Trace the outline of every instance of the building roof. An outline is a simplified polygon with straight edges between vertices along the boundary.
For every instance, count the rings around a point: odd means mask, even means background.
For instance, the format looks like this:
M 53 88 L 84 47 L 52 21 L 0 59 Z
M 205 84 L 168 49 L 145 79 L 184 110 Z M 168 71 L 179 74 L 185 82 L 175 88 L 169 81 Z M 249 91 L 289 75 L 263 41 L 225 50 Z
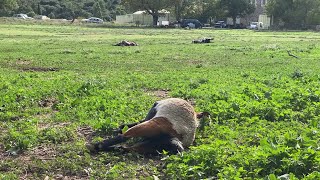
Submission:
M 147 12 L 145 11 L 137 11 L 132 14 L 143 14 Z
M 164 9 L 160 10 L 157 12 L 164 14 L 169 14 L 170 12 Z M 145 11 L 137 11 L 132 14 L 144 14 L 147 12 Z

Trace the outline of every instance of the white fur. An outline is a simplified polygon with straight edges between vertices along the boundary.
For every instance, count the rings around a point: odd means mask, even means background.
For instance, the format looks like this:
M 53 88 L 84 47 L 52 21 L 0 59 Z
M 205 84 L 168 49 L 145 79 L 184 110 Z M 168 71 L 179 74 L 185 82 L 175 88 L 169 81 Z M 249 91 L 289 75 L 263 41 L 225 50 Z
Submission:
M 195 134 L 197 125 L 196 114 L 193 107 L 186 101 L 182 99 L 176 98 L 170 98 L 168 99 L 163 100 L 156 102 L 158 103 L 156 107 L 157 112 L 155 116 L 156 117 L 164 117 L 168 119 L 172 124 L 173 125 L 173 129 L 180 135 L 181 135 L 182 139 L 180 139 L 183 144 L 183 147 L 187 147 L 191 145 L 195 138 Z

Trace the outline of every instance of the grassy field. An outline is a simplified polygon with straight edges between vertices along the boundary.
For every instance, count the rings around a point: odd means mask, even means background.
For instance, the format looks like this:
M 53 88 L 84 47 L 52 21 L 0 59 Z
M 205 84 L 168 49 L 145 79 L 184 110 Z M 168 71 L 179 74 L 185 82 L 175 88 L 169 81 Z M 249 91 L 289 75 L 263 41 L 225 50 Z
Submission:
M 294 179 L 320 179 L 320 43 L 320 34 L 313 32 L 264 32 L 245 30 L 225 30 L 203 29 L 199 30 L 118 28 L 70 25 L 17 24 L 1 23 L 0 31 L 0 179 L 126 179 L 212 179 L 269 179 L 274 180 L 279 177 Z M 187 151 L 177 155 L 168 155 L 164 153 L 156 157 L 148 157 L 133 153 L 123 154 L 116 152 L 91 155 L 85 147 L 85 143 L 98 140 L 112 135 L 112 129 L 123 123 L 135 122 L 143 119 L 154 101 L 169 97 L 178 97 L 186 99 L 193 103 L 197 111 L 211 111 L 211 121 L 202 132 L 198 132 L 195 145 Z M 140 46 L 132 47 L 122 47 L 112 46 L 122 40 L 136 41 Z M 191 44 L 192 40 L 204 37 L 214 37 L 213 43 L 208 44 Z M 289 56 L 288 51 L 297 57 Z

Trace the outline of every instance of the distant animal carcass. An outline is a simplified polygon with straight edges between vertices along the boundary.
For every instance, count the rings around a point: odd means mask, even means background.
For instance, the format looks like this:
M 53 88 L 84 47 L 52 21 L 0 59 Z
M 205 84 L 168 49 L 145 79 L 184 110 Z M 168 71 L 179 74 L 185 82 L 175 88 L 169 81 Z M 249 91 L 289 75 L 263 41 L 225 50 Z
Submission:
M 103 151 L 109 151 L 120 148 L 129 151 L 135 151 L 144 154 L 153 154 L 164 150 L 173 153 L 175 153 L 183 151 L 191 145 L 195 138 L 196 129 L 198 125 L 198 119 L 210 115 L 207 112 L 195 113 L 193 106 L 183 99 L 175 98 L 161 100 L 156 102 L 150 110 L 145 119 L 137 123 L 119 126 L 119 134 L 113 138 L 107 139 L 101 142 L 90 144 L 87 146 L 92 152 Z M 124 142 L 132 138 L 141 138 L 143 140 L 130 146 L 123 145 L 118 147 L 117 144 Z M 125 127 L 129 127 L 123 134 L 121 130 Z
M 212 39 L 213 41 L 213 38 L 203 38 L 201 39 L 197 39 L 192 41 L 192 43 L 198 44 L 199 43 L 210 43 Z
M 134 42 L 124 40 L 120 42 L 116 44 L 114 45 L 116 46 L 137 46 L 138 44 Z

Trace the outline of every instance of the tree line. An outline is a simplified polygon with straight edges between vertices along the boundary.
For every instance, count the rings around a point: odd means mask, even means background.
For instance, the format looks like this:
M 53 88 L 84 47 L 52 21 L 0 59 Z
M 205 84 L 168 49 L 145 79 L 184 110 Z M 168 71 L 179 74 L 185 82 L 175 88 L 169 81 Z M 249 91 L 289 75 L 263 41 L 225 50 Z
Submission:
M 57 18 L 74 19 L 80 17 L 88 17 L 93 16 L 101 18 L 107 21 L 114 21 L 116 15 L 131 13 L 137 10 L 144 10 L 148 13 L 153 16 L 153 20 L 155 25 L 160 15 L 159 10 L 165 9 L 175 14 L 177 21 L 186 18 L 193 18 L 198 19 L 202 22 L 206 22 L 210 19 L 220 19 L 230 17 L 235 21 L 236 17 L 243 17 L 254 12 L 255 8 L 255 0 L 96 0 L 11 0 L 0 0 L 0 16 L 10 16 L 16 13 L 25 13 L 31 16 L 38 14 L 47 16 L 51 18 Z M 303 28 L 313 25 L 320 24 L 320 0 L 267 0 L 266 13 L 272 17 L 274 24 L 286 28 Z
M 294 29 L 299 28 L 308 28 L 311 26 L 320 25 L 320 0 L 268 0 L 268 3 L 266 8 L 268 16 L 273 16 L 275 24 L 283 27 L 286 28 Z
M 116 15 L 125 13 L 122 5 L 120 4 L 121 0 L 67 0 L 0 0 L 0 16 L 10 16 L 17 13 L 24 13 L 32 17 L 35 15 L 45 15 L 51 18 L 64 19 L 74 19 L 80 17 L 85 17 L 96 16 L 108 21 L 112 21 Z

